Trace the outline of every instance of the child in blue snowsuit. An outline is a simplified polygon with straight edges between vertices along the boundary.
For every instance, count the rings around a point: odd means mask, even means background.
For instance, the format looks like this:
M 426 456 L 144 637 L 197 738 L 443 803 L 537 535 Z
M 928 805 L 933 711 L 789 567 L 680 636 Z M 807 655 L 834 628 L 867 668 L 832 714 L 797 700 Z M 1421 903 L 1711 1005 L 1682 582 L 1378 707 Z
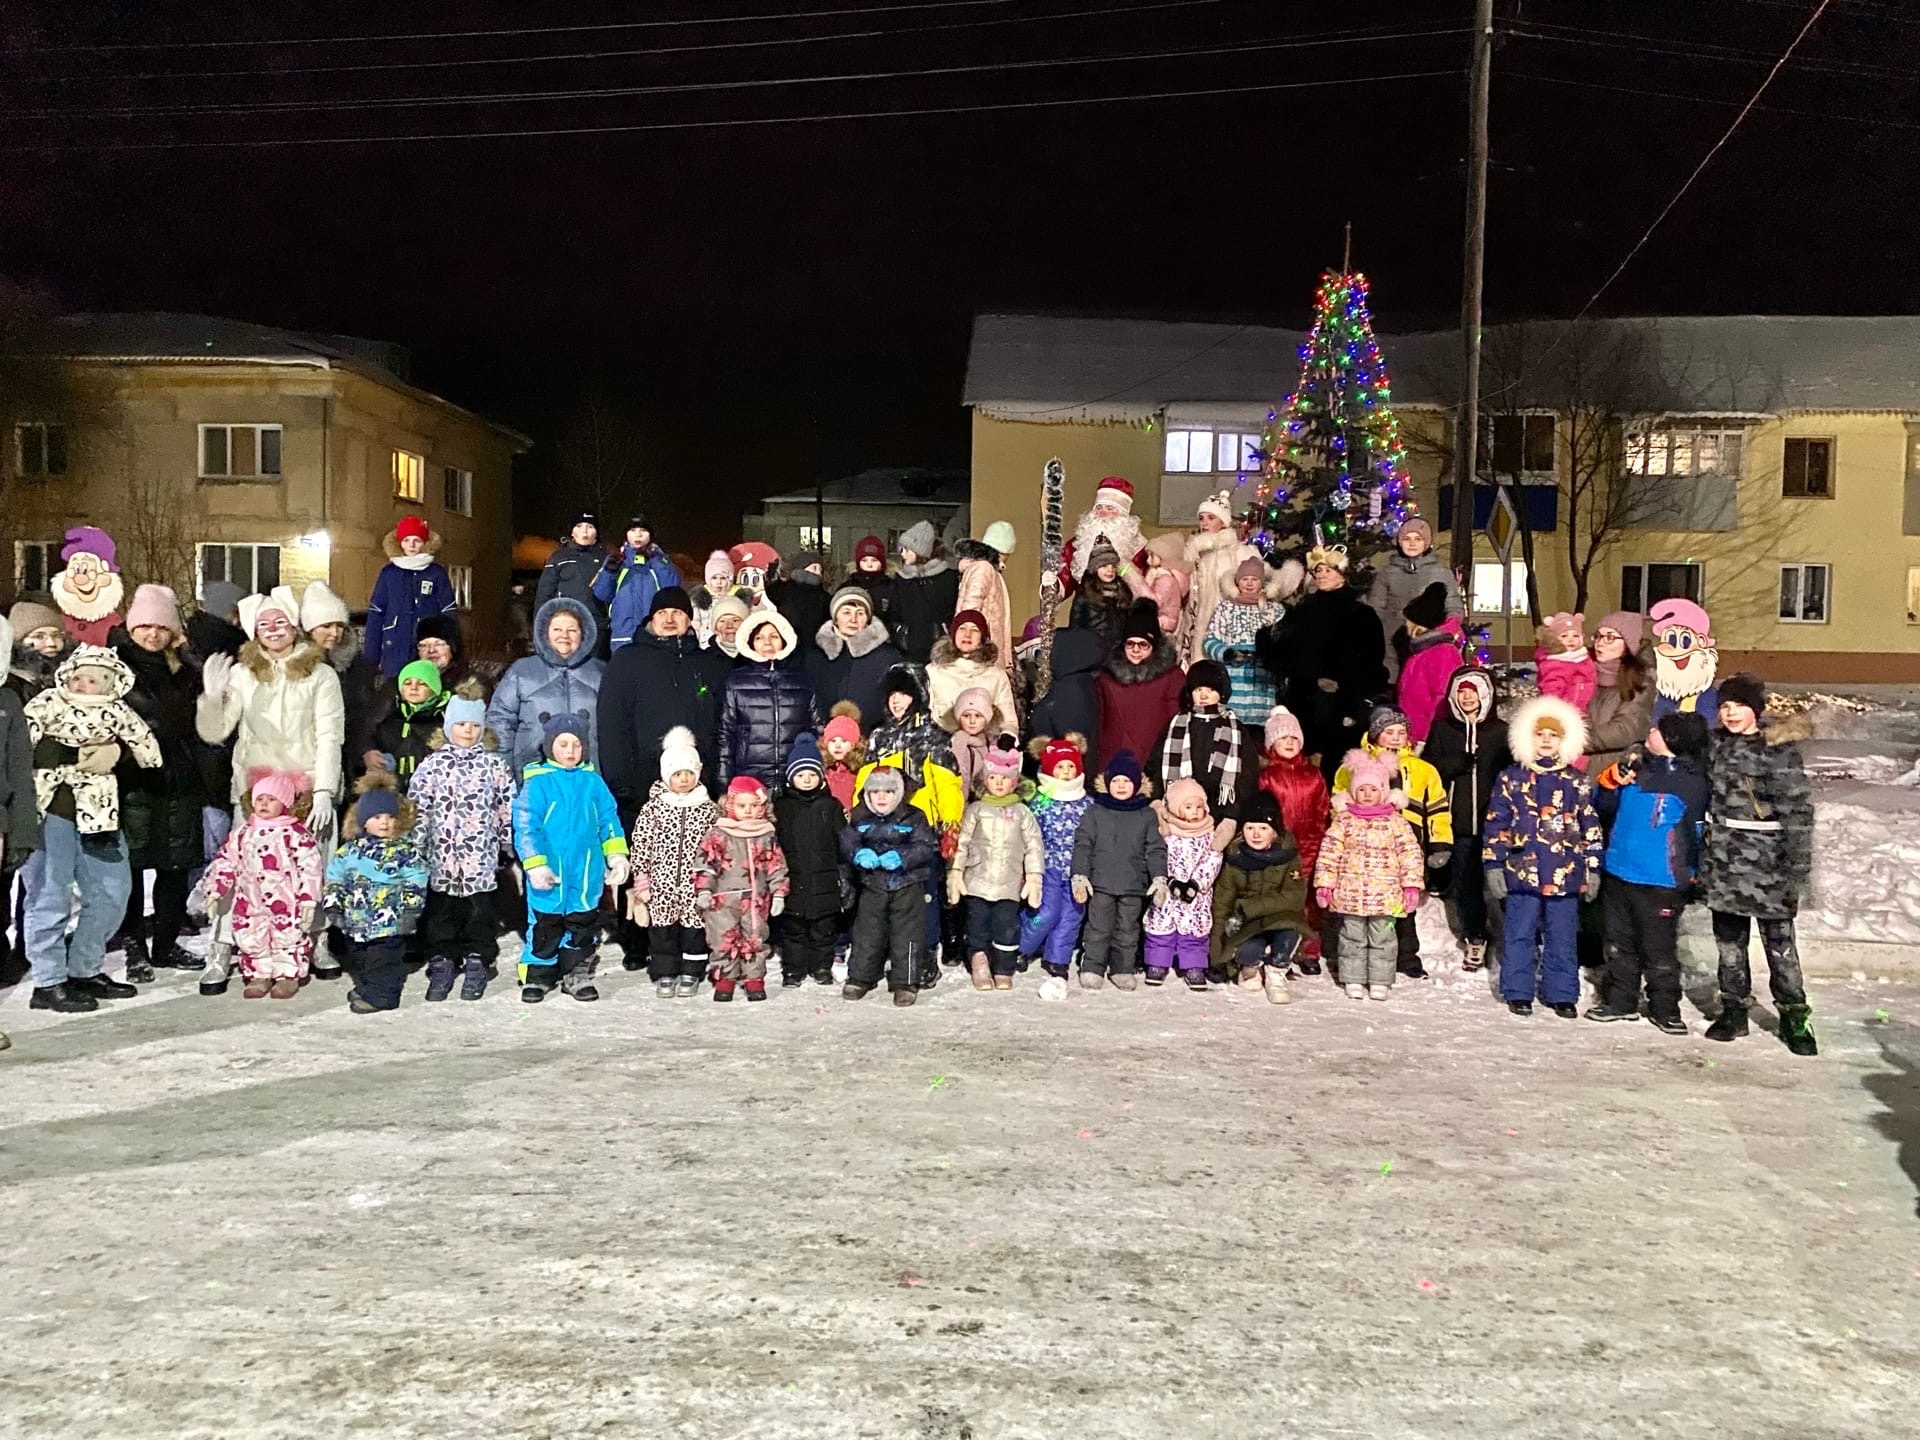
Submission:
M 650 617 L 654 597 L 662 590 L 682 585 L 680 574 L 666 553 L 653 542 L 650 523 L 644 515 L 631 517 L 622 549 L 608 560 L 592 581 L 591 592 L 607 609 L 611 648 L 616 651 L 631 643 Z
M 396 793 L 390 775 L 378 771 L 361 782 L 363 791 L 343 832 L 343 843 L 327 864 L 323 904 L 328 920 L 344 936 L 343 965 L 356 982 L 348 995 L 349 1008 L 360 1014 L 397 1009 L 405 983 L 407 938 L 417 930 L 426 902 L 429 877 L 411 802 Z
M 365 627 L 364 654 L 389 681 L 396 679 L 403 667 L 417 658 L 416 626 L 420 620 L 431 616 L 457 617 L 458 599 L 447 570 L 435 557 L 441 539 L 417 514 L 402 517 L 385 542 L 390 561 L 378 574 L 368 602 Z
M 1086 792 L 1084 770 L 1085 741 L 1078 734 L 1069 734 L 1060 738 L 1034 742 L 1040 746 L 1040 779 L 1028 804 L 1041 830 L 1046 857 L 1040 908 L 1023 913 L 1019 938 L 1023 965 L 1040 956 L 1046 974 L 1066 979 L 1080 935 L 1086 909 L 1072 894 L 1072 855 L 1078 827 L 1092 800 Z
M 585 721 L 572 714 L 553 715 L 544 725 L 543 758 L 527 766 L 513 809 L 514 848 L 526 875 L 530 923 L 520 970 L 523 1002 L 537 1004 L 556 983 L 579 1001 L 598 1000 L 592 979 L 600 928 L 606 919 L 605 894 L 628 880 L 628 847 L 612 793 L 588 759 Z
M 1593 801 L 1591 781 L 1573 766 L 1585 749 L 1585 724 L 1577 708 L 1553 696 L 1539 695 L 1519 706 L 1509 726 L 1509 743 L 1516 762 L 1499 773 L 1484 830 L 1484 857 L 1489 897 L 1503 901 L 1505 926 L 1500 975 L 1501 995 L 1515 1015 L 1531 1015 L 1536 996 L 1561 1018 L 1577 1018 L 1580 982 L 1576 943 L 1579 900 L 1599 894 L 1604 836 Z

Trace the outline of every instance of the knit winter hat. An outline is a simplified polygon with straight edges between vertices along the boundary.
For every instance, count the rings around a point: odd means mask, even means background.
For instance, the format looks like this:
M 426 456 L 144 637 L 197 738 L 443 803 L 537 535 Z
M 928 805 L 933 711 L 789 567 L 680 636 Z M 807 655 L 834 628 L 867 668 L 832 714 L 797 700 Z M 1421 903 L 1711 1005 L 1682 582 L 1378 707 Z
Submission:
M 1122 640 L 1144 639 L 1157 644 L 1162 634 L 1159 622 L 1158 607 L 1152 599 L 1136 599 L 1130 608 L 1122 632 Z
M 741 774 L 733 777 L 729 782 L 724 792 L 724 796 L 729 799 L 739 796 L 751 796 L 756 795 L 764 797 L 767 793 L 765 785 L 752 775 Z
M 994 708 L 992 697 L 984 687 L 973 686 L 961 691 L 954 701 L 953 710 L 956 719 L 961 719 L 970 713 L 979 715 L 984 719 L 991 721 Z
M 457 652 L 460 647 L 460 626 L 456 616 L 443 614 L 424 616 L 415 623 L 414 636 L 416 646 L 423 640 L 440 640 Z M 309 585 L 309 598 L 313 588 Z M 303 601 L 303 618 L 305 613 Z
M 1260 579 L 1264 585 L 1266 577 L 1266 569 L 1265 562 L 1257 556 L 1248 556 L 1237 565 L 1234 574 L 1235 582 L 1247 578 Z
M 206 584 L 202 588 L 200 599 L 200 608 L 203 612 L 224 620 L 230 620 L 235 616 L 239 602 L 246 592 L 239 586 L 230 582 L 220 581 Z
M 1266 825 L 1278 831 L 1285 828 L 1279 803 L 1272 793 L 1264 789 L 1256 789 L 1241 807 L 1240 822 L 1242 827 L 1257 824 Z
M 703 581 L 709 590 L 718 593 L 732 584 L 735 573 L 732 557 L 728 551 L 716 549 L 710 553 L 703 569 Z
M 1225 666 L 1217 661 L 1204 658 L 1191 663 L 1182 692 L 1181 703 L 1183 708 L 1192 708 L 1194 691 L 1200 688 L 1211 688 L 1219 695 L 1219 705 L 1225 705 L 1230 701 L 1232 686 L 1231 677 Z
M 444 693 L 444 687 L 438 667 L 429 661 L 417 659 L 406 664 L 398 673 L 395 681 L 396 689 L 407 680 L 411 679 L 426 685 L 432 693 L 437 696 Z
M 1224 526 L 1232 526 L 1234 522 L 1230 491 L 1222 490 L 1206 497 L 1198 507 L 1196 519 L 1211 514 L 1220 520 Z
M 878 560 L 884 565 L 887 557 L 883 542 L 876 536 L 868 535 L 860 539 L 855 545 L 853 556 L 856 565 L 861 561 L 869 558 Z
M 1175 811 L 1191 799 L 1198 798 L 1204 809 L 1206 805 L 1206 792 L 1199 782 L 1189 777 L 1182 777 L 1170 782 L 1165 793 L 1165 804 L 1170 812 Z
M 702 767 L 693 731 L 686 726 L 673 726 L 663 736 L 659 771 L 663 779 L 681 771 L 689 771 L 698 776 Z
M 981 538 L 983 543 L 1005 556 L 1014 553 L 1017 541 L 1015 530 L 1011 523 L 1003 520 L 992 522 L 987 528 Z
M 61 615 L 54 608 L 34 602 L 22 600 L 14 604 L 7 615 L 17 641 L 22 641 L 35 630 L 45 628 L 62 629 Z
M 1349 779 L 1349 793 L 1356 795 L 1362 785 L 1378 786 L 1383 797 L 1392 793 L 1396 777 L 1395 769 L 1383 758 L 1375 756 L 1359 747 L 1348 752 L 1343 761 Z
M 563 734 L 570 734 L 579 739 L 583 747 L 583 759 L 588 758 L 587 752 L 589 745 L 586 721 L 571 712 L 561 712 L 550 716 L 543 725 L 543 751 L 551 758 L 553 743 Z
M 1103 566 L 1112 566 L 1117 569 L 1121 560 L 1118 550 L 1109 542 L 1103 538 L 1095 542 L 1089 551 L 1086 567 L 1086 573 L 1091 574 Z
M 1562 643 L 1569 643 L 1563 638 L 1570 630 L 1576 637 L 1572 643 L 1577 645 L 1584 640 L 1584 614 L 1569 612 L 1557 612 L 1548 616 L 1543 623 L 1542 628 Z
M 349 613 L 343 601 L 323 581 L 313 581 L 308 584 L 302 595 L 298 623 L 303 630 L 309 632 L 322 625 L 336 623 L 343 625 L 349 623 Z
M 582 524 L 592 525 L 597 531 L 599 527 L 597 515 L 593 512 L 582 511 L 575 514 L 569 522 L 567 528 L 570 536 L 572 530 Z
M 166 586 L 152 583 L 143 583 L 138 586 L 125 614 L 124 623 L 129 631 L 141 625 L 161 625 L 177 635 L 184 633 L 175 591 Z
M 257 798 L 263 794 L 270 795 L 279 800 L 284 810 L 291 811 L 299 787 L 295 776 L 287 772 L 271 771 L 257 777 L 252 783 L 249 793 L 251 798 Z
M 849 604 L 859 605 L 870 621 L 875 610 L 870 593 L 859 585 L 843 585 L 833 592 L 829 602 L 829 617 L 836 616 L 839 610 Z
M 858 720 L 849 715 L 837 715 L 829 719 L 822 730 L 820 739 L 822 746 L 837 738 L 844 740 L 851 744 L 858 744 L 862 736 Z
M 797 737 L 789 751 L 785 767 L 785 777 L 790 783 L 799 772 L 810 770 L 824 778 L 824 766 L 819 746 L 812 735 L 803 733 Z
M 1447 591 L 1443 582 L 1435 581 L 1430 584 L 1418 595 L 1408 602 L 1403 611 L 1407 620 L 1426 629 L 1436 628 L 1445 620 Z
M 937 543 L 935 529 L 930 522 L 922 520 L 909 527 L 898 539 L 898 549 L 903 554 L 910 551 L 923 561 L 931 555 Z
M 1656 726 L 1670 751 L 1677 757 L 1698 757 L 1704 755 L 1708 747 L 1709 732 L 1706 718 L 1696 713 L 1675 711 L 1662 716 L 1656 722 Z
M 1084 754 L 1069 738 L 1059 737 L 1047 740 L 1041 753 L 1040 762 L 1041 774 L 1051 778 L 1060 764 L 1069 763 L 1073 765 L 1076 776 L 1084 773 Z
M 240 624 L 250 640 L 254 637 L 261 613 L 269 610 L 278 611 L 293 625 L 299 625 L 300 606 L 291 589 L 285 586 L 276 586 L 266 595 L 250 595 L 242 598 L 238 606 Z
M 1615 611 L 1602 616 L 1596 626 L 1596 630 L 1610 628 L 1621 636 L 1629 652 L 1637 652 L 1644 642 L 1645 630 L 1645 618 L 1637 612 Z
M 995 743 L 987 748 L 984 756 L 987 774 L 1004 774 L 1018 778 L 1022 769 L 1022 759 L 1017 740 L 1012 735 L 1002 735 Z
M 1765 711 L 1767 694 L 1764 682 L 1756 675 L 1751 672 L 1742 671 L 1718 682 L 1719 699 L 1722 704 L 1732 703 L 1748 707 L 1758 716 Z
M 394 532 L 396 540 L 403 541 L 409 538 L 416 538 L 424 542 L 428 540 L 430 535 L 430 527 L 424 519 L 416 515 L 406 515 L 396 523 Z
M 629 532 L 634 529 L 645 529 L 651 537 L 654 528 L 648 516 L 644 513 L 637 513 L 630 516 L 626 528 Z
M 355 806 L 355 815 L 361 828 L 365 829 L 371 819 L 382 815 L 399 816 L 400 796 L 393 790 L 383 786 L 369 790 L 360 796 Z
M 1396 540 L 1401 536 L 1412 534 L 1423 536 L 1430 551 L 1433 544 L 1433 533 L 1430 524 L 1423 518 L 1416 516 L 1403 521 L 1396 533 Z
M 911 667 L 905 664 L 897 664 L 889 667 L 883 676 L 882 691 L 883 706 L 890 695 L 901 694 L 910 697 L 915 707 L 921 707 L 925 702 L 925 689 Z
M 1410 721 L 1404 711 L 1389 705 L 1377 705 L 1369 715 L 1366 733 L 1367 739 L 1377 744 L 1383 731 L 1392 726 L 1410 727 Z
M 1264 741 L 1267 749 L 1275 748 L 1279 739 L 1289 735 L 1304 744 L 1304 732 L 1298 717 L 1285 707 L 1277 705 L 1270 710 L 1264 725 Z
M 1143 774 L 1140 763 L 1131 750 L 1123 748 L 1110 759 L 1105 769 L 1103 778 L 1110 784 L 1114 778 L 1127 778 L 1138 790 Z
M 448 727 L 464 723 L 484 725 L 486 717 L 486 704 L 483 700 L 456 695 L 447 702 L 442 722 Z
M 976 609 L 965 609 L 955 613 L 949 622 L 947 629 L 949 638 L 955 638 L 961 625 L 972 624 L 977 628 L 983 642 L 992 638 L 987 620 L 982 612 Z
M 870 796 L 878 792 L 891 792 L 904 799 L 906 789 L 904 776 L 898 768 L 881 764 L 870 771 L 862 788 L 862 797 Z
M 649 616 L 664 610 L 676 610 L 691 618 L 693 613 L 692 602 L 686 590 L 682 586 L 666 586 L 656 592 L 649 610 Z

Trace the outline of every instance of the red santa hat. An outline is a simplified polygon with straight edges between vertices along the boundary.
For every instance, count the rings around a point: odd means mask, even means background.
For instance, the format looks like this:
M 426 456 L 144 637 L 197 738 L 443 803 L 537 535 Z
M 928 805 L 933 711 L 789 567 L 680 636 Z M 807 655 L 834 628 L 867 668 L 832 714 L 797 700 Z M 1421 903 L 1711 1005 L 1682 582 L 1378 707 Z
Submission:
M 1127 479 L 1117 476 L 1109 476 L 1098 482 L 1093 503 L 1097 505 L 1104 503 L 1116 507 L 1124 513 L 1131 514 L 1135 498 L 1134 487 Z

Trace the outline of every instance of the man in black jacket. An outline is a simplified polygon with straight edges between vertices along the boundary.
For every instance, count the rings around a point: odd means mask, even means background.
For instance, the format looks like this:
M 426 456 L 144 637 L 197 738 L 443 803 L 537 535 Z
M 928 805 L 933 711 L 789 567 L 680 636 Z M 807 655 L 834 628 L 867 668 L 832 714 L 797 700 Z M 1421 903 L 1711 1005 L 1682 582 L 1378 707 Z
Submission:
M 617 563 L 619 552 L 610 557 L 599 543 L 596 516 L 585 512 L 574 517 L 568 540 L 557 547 L 546 561 L 537 584 L 534 611 L 556 596 L 564 596 L 580 603 L 598 622 L 600 638 L 599 653 L 604 660 L 609 652 L 608 609 L 593 595 L 592 584 L 611 558 Z
M 692 606 L 685 589 L 675 586 L 657 593 L 646 627 L 608 663 L 598 694 L 599 764 L 602 776 L 619 801 L 624 823 L 630 823 L 659 777 L 660 746 L 667 731 L 678 724 L 691 730 L 707 766 L 703 779 L 712 780 L 718 717 L 724 686 L 732 662 L 721 650 L 703 648 L 691 632 Z
M 1373 702 L 1386 689 L 1385 638 L 1378 616 L 1347 583 L 1348 558 L 1344 546 L 1315 546 L 1308 552 L 1307 563 L 1313 590 L 1287 610 L 1279 625 L 1261 633 L 1256 642 L 1256 655 L 1282 682 L 1284 703 L 1302 722 L 1307 753 L 1317 755 L 1330 785 L 1347 751 L 1359 744 Z

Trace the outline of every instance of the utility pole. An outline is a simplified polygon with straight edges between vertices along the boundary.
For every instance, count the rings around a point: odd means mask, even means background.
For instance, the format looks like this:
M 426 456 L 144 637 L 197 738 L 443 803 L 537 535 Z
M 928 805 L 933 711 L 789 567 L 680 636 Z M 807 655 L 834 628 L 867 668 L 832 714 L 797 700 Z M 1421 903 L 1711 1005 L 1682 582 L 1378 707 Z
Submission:
M 1471 588 L 1473 545 L 1473 485 L 1477 467 L 1482 301 L 1489 138 L 1488 121 L 1494 0 L 1476 0 L 1471 67 L 1469 141 L 1462 318 L 1465 376 L 1456 446 L 1450 560 L 1465 586 Z

